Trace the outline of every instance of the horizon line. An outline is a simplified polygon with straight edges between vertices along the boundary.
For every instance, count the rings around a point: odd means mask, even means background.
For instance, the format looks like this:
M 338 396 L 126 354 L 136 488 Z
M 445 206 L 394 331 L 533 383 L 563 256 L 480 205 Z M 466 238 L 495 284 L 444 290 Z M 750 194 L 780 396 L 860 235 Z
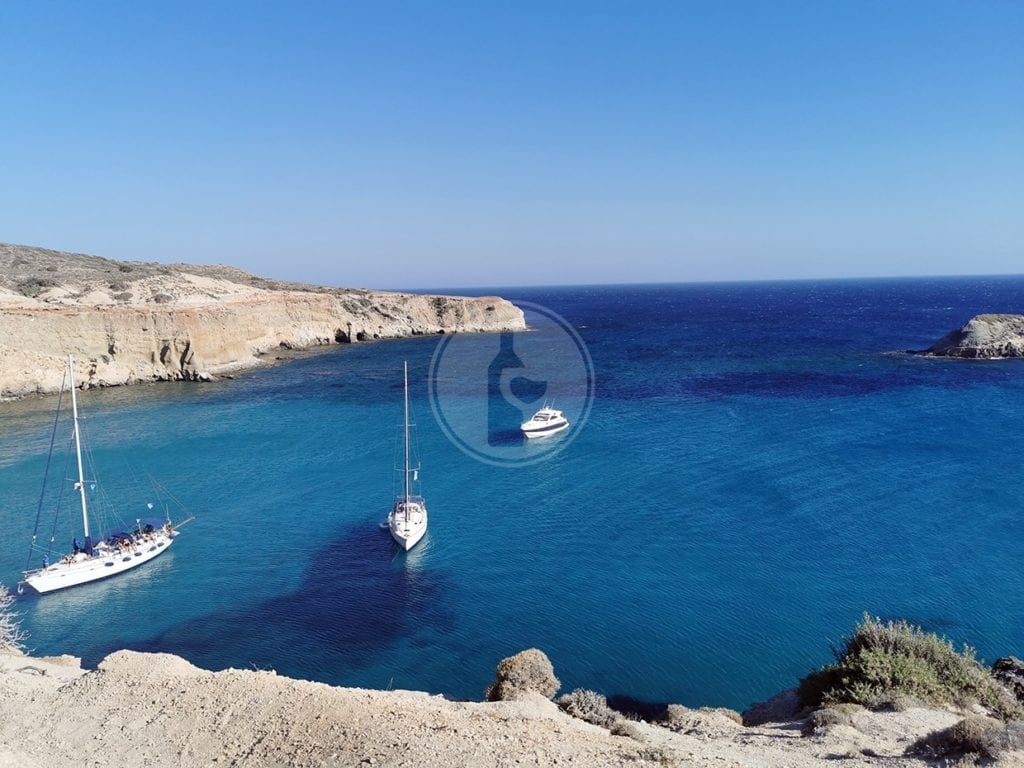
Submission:
M 708 285 L 740 285 L 755 284 L 829 282 L 848 282 L 861 281 L 868 282 L 934 280 L 1024 278 L 1024 272 L 1007 273 L 945 274 L 879 276 L 808 277 L 686 280 L 573 283 L 517 284 L 416 287 L 357 288 L 363 290 L 404 293 L 433 293 L 464 290 L 477 291 L 537 289 L 585 288 L 640 287 Z

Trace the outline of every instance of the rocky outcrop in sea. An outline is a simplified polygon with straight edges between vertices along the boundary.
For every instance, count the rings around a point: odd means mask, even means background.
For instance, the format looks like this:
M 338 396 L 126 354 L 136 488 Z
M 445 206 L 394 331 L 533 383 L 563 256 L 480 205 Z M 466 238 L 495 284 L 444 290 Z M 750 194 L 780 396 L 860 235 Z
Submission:
M 1024 315 L 1016 314 L 984 314 L 976 316 L 967 322 L 963 327 L 948 334 L 926 350 L 918 352 L 925 355 L 977 359 L 1024 358 Z
M 261 364 L 261 357 L 277 349 L 303 349 L 317 346 L 431 334 L 520 330 L 526 328 L 523 311 L 499 297 L 460 297 L 328 288 L 263 279 L 232 267 L 119 261 L 25 246 L 0 244 L 0 399 L 59 390 L 68 353 L 77 356 L 83 386 L 110 386 L 160 380 L 207 380 L 219 374 Z

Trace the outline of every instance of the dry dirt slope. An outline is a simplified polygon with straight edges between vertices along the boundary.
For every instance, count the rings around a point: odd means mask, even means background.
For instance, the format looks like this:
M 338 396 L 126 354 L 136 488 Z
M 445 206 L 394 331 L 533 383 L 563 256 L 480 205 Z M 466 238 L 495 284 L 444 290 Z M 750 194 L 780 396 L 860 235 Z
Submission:
M 959 713 L 919 708 L 889 713 L 854 711 L 851 726 L 840 725 L 810 736 L 801 736 L 801 721 L 770 722 L 756 727 L 743 727 L 727 717 L 692 710 L 677 731 L 644 722 L 629 723 L 620 736 L 567 715 L 538 694 L 527 694 L 522 700 L 491 703 L 453 702 L 423 693 L 339 688 L 280 677 L 272 672 L 229 670 L 215 673 L 201 670 L 174 656 L 120 651 L 106 658 L 95 671 L 83 672 L 73 658 L 43 659 L 0 653 L 0 767 L 25 768 L 184 766 L 415 766 L 419 768 L 454 768 L 464 766 L 736 766 L 744 768 L 825 768 L 829 766 L 923 766 L 928 763 L 902 754 L 915 738 L 958 721 Z M 1020 766 L 1019 753 L 1010 753 L 994 765 Z

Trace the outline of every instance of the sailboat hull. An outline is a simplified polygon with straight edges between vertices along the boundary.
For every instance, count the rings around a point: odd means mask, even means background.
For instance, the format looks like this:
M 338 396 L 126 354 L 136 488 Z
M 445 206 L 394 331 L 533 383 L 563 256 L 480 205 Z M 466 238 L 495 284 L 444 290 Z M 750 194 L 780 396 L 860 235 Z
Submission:
M 406 552 L 416 545 L 423 537 L 427 529 L 427 512 L 423 503 L 409 502 L 407 511 L 402 503 L 398 503 L 389 516 L 388 524 L 391 535 L 395 542 Z
M 426 531 L 426 523 L 411 530 L 399 530 L 393 527 L 391 530 L 392 537 L 399 546 L 406 551 L 412 549 L 422 538 Z
M 108 578 L 135 568 L 155 558 L 168 549 L 173 542 L 173 536 L 162 532 L 153 535 L 151 539 L 137 542 L 133 548 L 125 551 L 109 552 L 98 552 L 96 556 L 76 561 L 66 562 L 62 561 L 39 570 L 27 573 L 23 582 L 38 593 L 43 594 Z

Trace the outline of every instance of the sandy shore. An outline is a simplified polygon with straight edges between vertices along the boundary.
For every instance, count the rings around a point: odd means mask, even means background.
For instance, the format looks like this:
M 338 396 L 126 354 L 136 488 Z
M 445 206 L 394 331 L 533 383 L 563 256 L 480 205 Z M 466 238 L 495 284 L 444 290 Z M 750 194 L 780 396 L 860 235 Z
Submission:
M 77 659 L 0 655 L 0 766 L 15 768 L 186 766 L 524 766 L 722 766 L 793 768 L 842 765 L 917 766 L 929 764 L 902 754 L 915 738 L 957 722 L 961 713 L 920 708 L 888 713 L 855 710 L 852 726 L 838 725 L 811 736 L 802 736 L 799 719 L 746 727 L 719 713 L 694 710 L 674 730 L 645 722 L 628 722 L 618 735 L 569 716 L 536 693 L 518 701 L 489 703 L 455 702 L 423 693 L 350 689 L 284 678 L 267 671 L 204 671 L 175 656 L 121 651 L 106 658 L 95 671 L 82 670 Z M 1017 753 L 1009 753 L 995 765 L 1024 765 Z

